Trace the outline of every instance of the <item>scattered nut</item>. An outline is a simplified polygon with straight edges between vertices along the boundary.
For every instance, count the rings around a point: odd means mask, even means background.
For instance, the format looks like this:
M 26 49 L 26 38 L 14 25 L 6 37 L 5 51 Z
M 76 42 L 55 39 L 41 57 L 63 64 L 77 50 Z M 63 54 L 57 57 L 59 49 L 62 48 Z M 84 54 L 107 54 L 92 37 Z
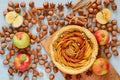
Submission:
M 56 67 L 54 67 L 53 70 L 54 73 L 57 73 L 58 72 L 58 68 Z
M 114 3 L 112 3 L 112 9 L 115 10 L 117 9 L 117 5 Z
M 50 71 L 52 70 L 48 67 L 44 70 L 48 73 L 52 72 Z
M 8 63 L 8 60 L 4 60 L 3 63 L 4 65 L 8 65 L 9 61 Z
M 29 1 L 29 6 L 32 7 L 34 7 L 34 2 L 32 0 L 30 3 Z
M 47 60 L 48 58 L 49 57 L 45 54 L 43 54 L 42 57 L 43 60 Z
M 43 72 L 39 72 L 39 76 L 42 77 L 43 77 L 44 73 L 43 75 Z
M 39 64 L 42 65 L 46 62 L 43 60 L 39 60 Z
M 20 5 L 23 9 L 24 8 L 26 7 L 26 3 L 25 2 L 21 2 Z
M 50 80 L 54 80 L 55 77 L 54 74 L 50 74 L 49 77 Z

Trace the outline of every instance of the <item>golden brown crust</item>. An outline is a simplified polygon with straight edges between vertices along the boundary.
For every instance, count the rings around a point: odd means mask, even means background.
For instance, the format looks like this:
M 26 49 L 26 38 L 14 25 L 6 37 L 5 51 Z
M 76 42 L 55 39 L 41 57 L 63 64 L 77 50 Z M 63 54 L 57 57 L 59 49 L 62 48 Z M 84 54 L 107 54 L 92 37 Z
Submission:
M 68 74 L 72 74 L 73 75 L 81 73 L 88 70 L 92 65 L 95 60 L 98 53 L 98 45 L 96 40 L 93 34 L 88 30 L 86 28 L 75 25 L 69 25 L 67 26 L 66 26 L 62 28 L 54 34 L 54 36 L 50 45 L 50 54 L 54 64 L 63 72 Z M 92 54 L 89 60 L 87 61 L 85 65 L 79 68 L 72 68 L 68 66 L 62 65 L 64 64 L 61 64 L 55 60 L 55 55 L 53 54 L 55 54 L 53 45 L 55 41 L 59 38 L 62 33 L 68 31 L 69 30 L 73 30 L 76 29 L 85 33 L 85 35 L 89 38 L 93 45 L 92 48 L 93 46 L 92 53 Z

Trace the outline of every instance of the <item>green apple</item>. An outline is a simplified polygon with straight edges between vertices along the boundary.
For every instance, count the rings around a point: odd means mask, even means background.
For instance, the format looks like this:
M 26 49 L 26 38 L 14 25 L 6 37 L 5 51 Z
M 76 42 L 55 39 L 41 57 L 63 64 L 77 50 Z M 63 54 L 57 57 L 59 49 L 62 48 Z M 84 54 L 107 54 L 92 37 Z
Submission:
M 22 49 L 28 47 L 30 43 L 30 38 L 28 34 L 24 32 L 17 32 L 14 36 L 13 38 L 13 42 L 16 47 Z

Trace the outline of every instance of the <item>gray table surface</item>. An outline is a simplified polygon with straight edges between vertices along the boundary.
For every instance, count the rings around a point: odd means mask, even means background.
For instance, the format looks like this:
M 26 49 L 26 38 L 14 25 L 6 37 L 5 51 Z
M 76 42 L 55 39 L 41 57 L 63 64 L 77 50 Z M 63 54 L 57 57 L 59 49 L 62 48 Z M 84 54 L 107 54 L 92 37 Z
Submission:
M 5 56 L 7 53 L 8 52 L 6 48 L 6 54 L 4 56 L 0 55 L 0 80 L 9 80 L 9 75 L 7 69 L 8 71 L 8 66 L 4 66 L 3 63 L 4 58 L 5 60 Z M 0 29 L 1 31 L 1 26 L 4 25 L 8 26 L 8 23 L 7 25 L 4 19 L 3 12 L 7 7 L 8 3 L 8 1 L 11 1 L 9 0 L 0 0 Z M 53 2 L 57 4 L 59 3 L 63 3 L 64 4 L 68 1 L 73 1 L 73 3 L 78 0 L 32 0 L 35 1 L 35 5 L 38 6 L 42 6 L 42 3 L 46 1 L 51 2 Z M 116 56 L 112 56 L 112 58 L 110 60 L 111 63 L 119 74 L 120 74 L 120 56 L 114 57 Z M 113 17 L 111 18 L 119 20 L 118 21 L 118 26 L 120 26 L 120 0 L 115 0 L 116 4 L 117 2 L 118 7 L 117 11 L 114 11 L 113 13 Z M 40 76 L 37 80 L 49 80 L 49 74 L 45 73 L 44 67 L 43 66 L 39 66 L 38 64 L 37 70 L 42 72 L 44 73 L 44 77 L 41 78 Z M 64 78 L 62 76 L 60 72 L 54 75 L 56 75 L 56 76 L 55 80 L 64 80 Z M 21 78 L 16 75 L 15 74 L 14 80 L 23 80 L 23 76 L 24 77 L 23 75 Z M 32 1 L 30 0 L 11 0 L 17 2 L 21 2 L 23 1 L 27 3 L 27 5 L 29 1 Z M 35 34 L 36 32 L 35 33 L 35 29 L 34 27 L 31 31 Z M 31 80 L 31 78 L 32 74 L 30 72 L 29 76 L 30 80 Z M 42 52 L 46 54 L 47 53 L 43 50 L 45 49 L 42 49 Z M 67 11 L 66 9 L 65 13 L 69 13 L 68 9 Z M 120 39 L 120 33 L 118 36 L 118 39 Z M 120 47 L 118 47 L 119 52 L 120 51 Z

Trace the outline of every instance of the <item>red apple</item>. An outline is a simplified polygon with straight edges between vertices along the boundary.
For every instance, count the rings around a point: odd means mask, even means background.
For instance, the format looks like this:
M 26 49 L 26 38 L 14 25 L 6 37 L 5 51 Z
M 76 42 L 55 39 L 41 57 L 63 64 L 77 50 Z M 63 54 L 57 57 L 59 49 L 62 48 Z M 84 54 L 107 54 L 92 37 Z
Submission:
M 30 38 L 28 34 L 24 32 L 18 32 L 14 35 L 13 40 L 13 42 L 16 47 L 22 49 L 23 48 L 27 48 L 25 47 L 29 46 L 30 42 Z
M 95 36 L 97 41 L 99 45 L 106 45 L 108 42 L 110 37 L 109 33 L 105 30 L 99 30 L 95 32 L 94 35 Z
M 97 75 L 104 75 L 108 73 L 110 66 L 109 62 L 107 62 L 109 61 L 104 58 L 98 58 L 94 63 L 92 67 L 93 72 Z
M 23 71 L 29 68 L 29 67 L 31 63 L 31 59 L 29 55 L 28 54 L 24 54 L 20 53 L 14 58 L 14 65 L 17 70 Z

